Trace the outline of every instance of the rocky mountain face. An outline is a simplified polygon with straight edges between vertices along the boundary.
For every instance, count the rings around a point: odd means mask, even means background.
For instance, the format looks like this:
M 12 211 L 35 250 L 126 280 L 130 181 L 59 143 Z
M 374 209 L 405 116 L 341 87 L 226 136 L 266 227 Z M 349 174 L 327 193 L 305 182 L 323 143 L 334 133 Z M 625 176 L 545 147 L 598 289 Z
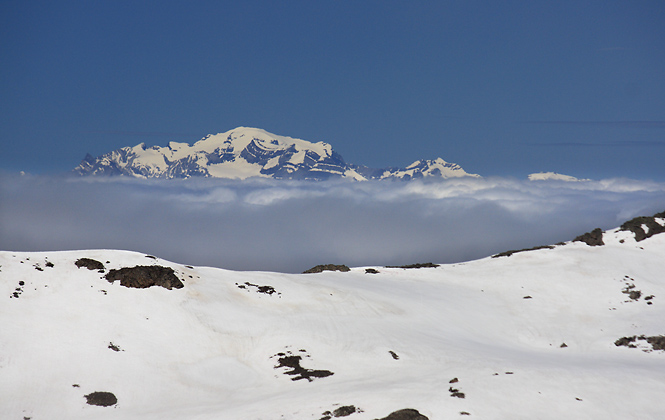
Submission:
M 404 168 L 372 168 L 348 163 L 325 142 L 312 143 L 304 140 L 275 135 L 256 128 L 239 127 L 224 133 L 209 135 L 194 144 L 171 142 L 165 147 L 155 146 L 147 148 L 143 143 L 133 147 L 124 147 L 95 158 L 88 154 L 74 170 L 78 175 L 125 176 L 144 178 L 177 178 L 206 177 L 240 179 L 252 177 L 323 180 L 331 178 L 349 178 L 357 180 L 384 179 L 394 179 L 407 180 L 428 177 L 448 178 L 469 176 L 474 177 L 480 176 L 466 173 L 459 165 L 447 162 L 440 158 L 433 160 L 419 160 Z

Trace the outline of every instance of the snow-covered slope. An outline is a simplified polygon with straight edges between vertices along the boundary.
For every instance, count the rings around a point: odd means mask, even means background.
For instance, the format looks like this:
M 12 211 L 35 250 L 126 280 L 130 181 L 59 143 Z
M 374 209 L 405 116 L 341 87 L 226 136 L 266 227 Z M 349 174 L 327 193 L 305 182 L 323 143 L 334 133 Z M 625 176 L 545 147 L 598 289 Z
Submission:
M 216 268 L 192 267 L 133 252 L 102 250 L 28 253 L 0 251 L 0 412 L 8 419 L 314 419 L 346 417 L 351 420 L 380 419 L 406 407 L 415 410 L 428 419 L 478 418 L 483 419 L 660 419 L 665 411 L 665 341 L 657 338 L 665 334 L 665 238 L 663 213 L 656 218 L 637 219 L 623 226 L 627 230 L 593 231 L 573 242 L 524 252 L 510 252 L 472 262 L 417 269 L 361 267 L 342 272 L 298 275 L 262 272 L 234 272 Z M 174 283 L 141 289 L 120 285 L 118 269 L 140 266 L 171 268 L 183 286 Z
M 361 166 L 348 164 L 329 144 L 321 142 L 315 143 L 289 137 L 275 135 L 256 128 L 239 127 L 228 132 L 208 136 L 193 144 L 170 142 L 167 147 L 154 146 L 147 149 L 143 143 L 133 147 L 125 147 L 96 158 L 88 154 L 74 172 L 80 175 L 121 175 L 145 178 L 187 178 L 195 176 L 240 179 L 251 177 L 265 177 L 289 179 L 327 179 L 333 177 L 341 177 L 359 180 L 392 178 L 407 179 L 433 176 L 442 177 L 479 176 L 468 174 L 458 165 L 445 162 L 440 158 L 434 161 L 417 161 L 405 168 L 373 169 Z

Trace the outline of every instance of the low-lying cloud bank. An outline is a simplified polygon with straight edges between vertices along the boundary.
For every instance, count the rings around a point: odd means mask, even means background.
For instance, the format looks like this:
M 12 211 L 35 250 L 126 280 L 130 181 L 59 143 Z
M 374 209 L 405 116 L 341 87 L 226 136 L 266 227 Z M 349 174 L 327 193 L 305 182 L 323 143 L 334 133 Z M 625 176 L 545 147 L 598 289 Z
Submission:
M 359 265 L 392 265 L 431 261 L 439 263 L 456 262 L 479 258 L 507 250 L 565 241 L 596 227 L 610 229 L 635 216 L 652 214 L 665 210 L 665 183 L 619 179 L 583 182 L 528 181 L 500 178 L 399 182 L 305 182 L 268 180 L 238 181 L 201 179 L 189 180 L 151 180 L 43 177 L 2 175 L 0 179 L 0 250 L 35 251 L 102 248 L 136 250 L 186 264 L 215 266 L 230 269 L 300 272 L 314 265 L 325 263 Z

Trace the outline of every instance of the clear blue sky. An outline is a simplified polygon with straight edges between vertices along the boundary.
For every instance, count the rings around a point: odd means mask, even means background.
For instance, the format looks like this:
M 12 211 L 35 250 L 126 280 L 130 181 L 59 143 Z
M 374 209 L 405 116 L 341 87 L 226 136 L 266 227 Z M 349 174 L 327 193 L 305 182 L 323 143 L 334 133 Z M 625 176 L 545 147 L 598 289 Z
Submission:
M 404 166 L 417 159 L 441 157 L 479 174 L 524 177 L 530 172 L 553 171 L 594 179 L 616 176 L 665 180 L 665 3 L 661 1 L 213 1 L 1 1 L 0 8 L 0 170 L 54 173 L 72 170 L 88 152 L 95 155 L 139 143 L 166 145 L 169 140 L 193 142 L 210 133 L 222 132 L 242 125 L 262 128 L 274 133 L 329 143 L 350 162 L 375 166 Z

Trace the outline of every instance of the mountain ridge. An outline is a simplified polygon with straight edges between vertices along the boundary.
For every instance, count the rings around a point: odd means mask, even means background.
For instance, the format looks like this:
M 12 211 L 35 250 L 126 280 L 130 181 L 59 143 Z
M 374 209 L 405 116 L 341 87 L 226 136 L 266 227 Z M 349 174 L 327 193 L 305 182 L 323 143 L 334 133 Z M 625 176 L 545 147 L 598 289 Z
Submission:
M 239 127 L 223 133 L 210 134 L 193 144 L 176 142 L 169 142 L 167 146 L 146 147 L 144 143 L 129 147 L 120 148 L 97 157 L 88 154 L 72 172 L 81 176 L 128 176 L 140 178 L 164 178 L 168 179 L 198 177 L 244 179 L 252 177 L 291 179 L 325 180 L 332 178 L 346 178 L 361 181 L 379 179 L 408 180 L 429 177 L 449 178 L 464 177 L 481 177 L 476 174 L 468 174 L 462 167 L 439 158 L 432 160 L 418 160 L 403 168 L 396 167 L 374 168 L 348 163 L 326 142 L 311 143 L 305 140 L 272 134 L 260 128 Z

